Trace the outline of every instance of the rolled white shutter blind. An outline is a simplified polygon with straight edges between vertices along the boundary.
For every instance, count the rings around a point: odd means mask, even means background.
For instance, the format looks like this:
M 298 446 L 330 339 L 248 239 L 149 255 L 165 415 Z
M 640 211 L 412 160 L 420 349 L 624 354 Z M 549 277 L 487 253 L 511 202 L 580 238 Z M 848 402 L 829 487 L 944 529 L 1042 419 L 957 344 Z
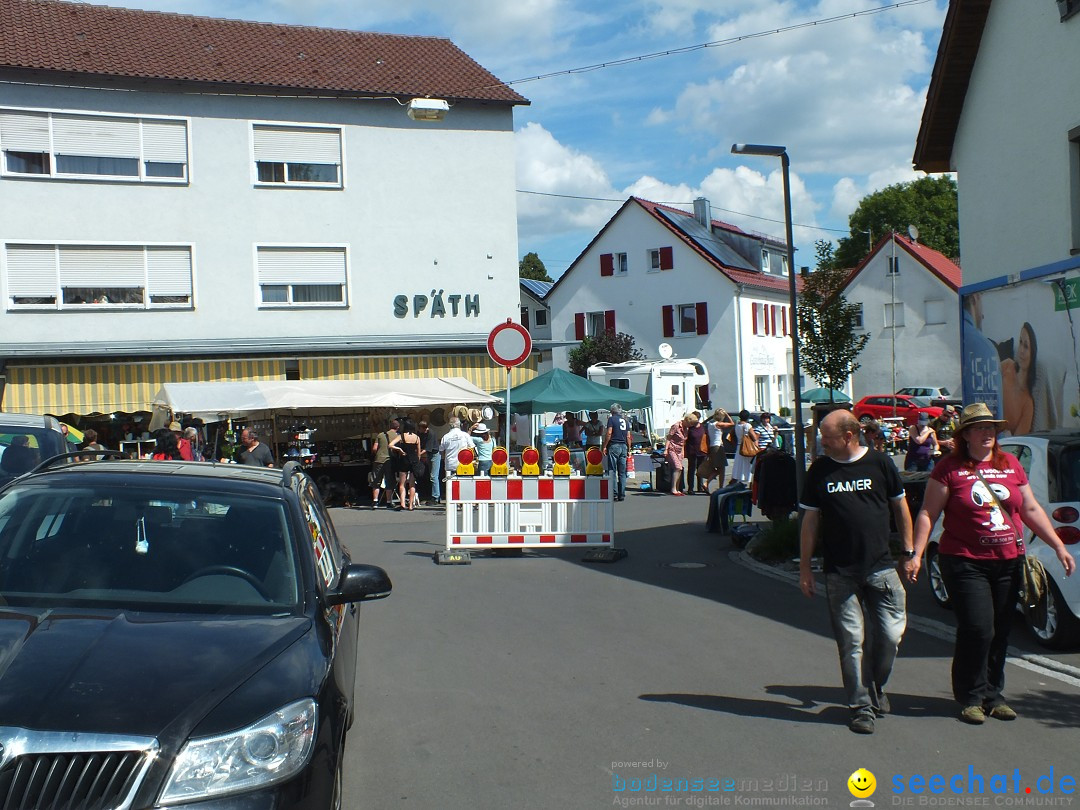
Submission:
M 23 297 L 40 297 L 57 296 L 57 278 L 56 249 L 51 245 L 8 245 L 6 252 L 8 273 L 7 280 L 9 295 Z
M 345 250 L 341 248 L 317 248 L 307 249 L 285 248 L 258 248 L 258 275 L 260 284 L 344 284 L 346 275 L 345 268 Z
M 186 123 L 182 121 L 156 121 L 142 120 L 143 156 L 145 161 L 175 163 L 187 163 L 187 148 Z
M 146 251 L 148 286 L 150 295 L 190 296 L 192 292 L 191 259 L 190 247 L 149 247 Z
M 340 130 L 284 127 L 254 126 L 254 149 L 256 161 L 295 163 L 341 164 Z
M 122 158 L 140 158 L 139 119 L 126 119 L 61 115 L 53 115 L 54 150 L 58 154 L 84 156 Z
M 61 287 L 99 287 L 110 286 L 143 288 L 145 279 L 145 268 L 144 249 L 140 246 L 75 247 L 59 246 L 59 263 Z
M 8 151 L 49 152 L 49 118 L 47 113 L 4 111 L 0 113 L 0 147 Z

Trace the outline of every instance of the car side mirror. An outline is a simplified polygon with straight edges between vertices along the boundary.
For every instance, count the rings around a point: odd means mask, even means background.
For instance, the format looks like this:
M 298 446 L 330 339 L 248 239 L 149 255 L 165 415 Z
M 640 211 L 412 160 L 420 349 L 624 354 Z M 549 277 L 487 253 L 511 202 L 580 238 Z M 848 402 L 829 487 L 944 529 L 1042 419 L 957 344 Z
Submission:
M 329 590 L 326 595 L 326 600 L 329 605 L 333 605 L 364 601 L 370 601 L 386 598 L 392 592 L 392 583 L 384 570 L 378 566 L 359 564 L 348 564 L 342 571 L 336 588 Z

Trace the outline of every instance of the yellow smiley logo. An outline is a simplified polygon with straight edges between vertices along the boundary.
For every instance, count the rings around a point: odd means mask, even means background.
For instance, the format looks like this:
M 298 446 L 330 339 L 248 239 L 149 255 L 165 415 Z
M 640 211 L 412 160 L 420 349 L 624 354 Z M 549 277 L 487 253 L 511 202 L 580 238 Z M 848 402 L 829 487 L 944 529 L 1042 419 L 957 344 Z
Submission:
M 847 782 L 850 793 L 857 798 L 865 798 L 871 796 L 874 792 L 876 788 L 876 779 L 874 774 L 864 768 L 861 768 L 852 773 Z

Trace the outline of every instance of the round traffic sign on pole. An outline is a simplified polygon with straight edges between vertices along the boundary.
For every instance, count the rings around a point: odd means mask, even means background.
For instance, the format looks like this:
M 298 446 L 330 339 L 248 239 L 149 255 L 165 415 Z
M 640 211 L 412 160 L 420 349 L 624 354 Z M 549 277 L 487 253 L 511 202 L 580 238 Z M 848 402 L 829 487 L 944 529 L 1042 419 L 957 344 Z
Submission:
M 504 323 L 497 325 L 490 333 L 487 342 L 488 353 L 492 360 L 508 369 L 523 364 L 530 354 L 532 349 L 532 341 L 528 331 L 522 326 L 509 319 Z

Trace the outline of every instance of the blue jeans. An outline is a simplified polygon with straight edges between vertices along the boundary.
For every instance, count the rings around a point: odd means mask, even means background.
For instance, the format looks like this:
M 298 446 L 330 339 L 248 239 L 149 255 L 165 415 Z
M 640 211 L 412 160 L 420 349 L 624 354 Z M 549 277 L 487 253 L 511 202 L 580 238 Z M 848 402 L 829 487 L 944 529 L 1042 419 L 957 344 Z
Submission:
M 627 458 L 628 448 L 626 444 L 612 442 L 608 447 L 608 463 L 609 471 L 614 477 L 613 485 L 615 497 L 621 499 L 625 497 Z
M 431 484 L 432 500 L 437 501 L 441 499 L 441 480 L 440 480 L 442 464 L 442 455 L 438 452 L 434 452 L 431 457 L 431 469 L 430 478 Z
M 826 577 L 826 590 L 832 626 L 839 653 L 842 678 L 848 704 L 853 713 L 869 713 L 876 706 L 891 672 L 906 625 L 906 593 L 895 569 L 889 568 L 871 573 L 861 580 L 840 573 L 829 573 Z

